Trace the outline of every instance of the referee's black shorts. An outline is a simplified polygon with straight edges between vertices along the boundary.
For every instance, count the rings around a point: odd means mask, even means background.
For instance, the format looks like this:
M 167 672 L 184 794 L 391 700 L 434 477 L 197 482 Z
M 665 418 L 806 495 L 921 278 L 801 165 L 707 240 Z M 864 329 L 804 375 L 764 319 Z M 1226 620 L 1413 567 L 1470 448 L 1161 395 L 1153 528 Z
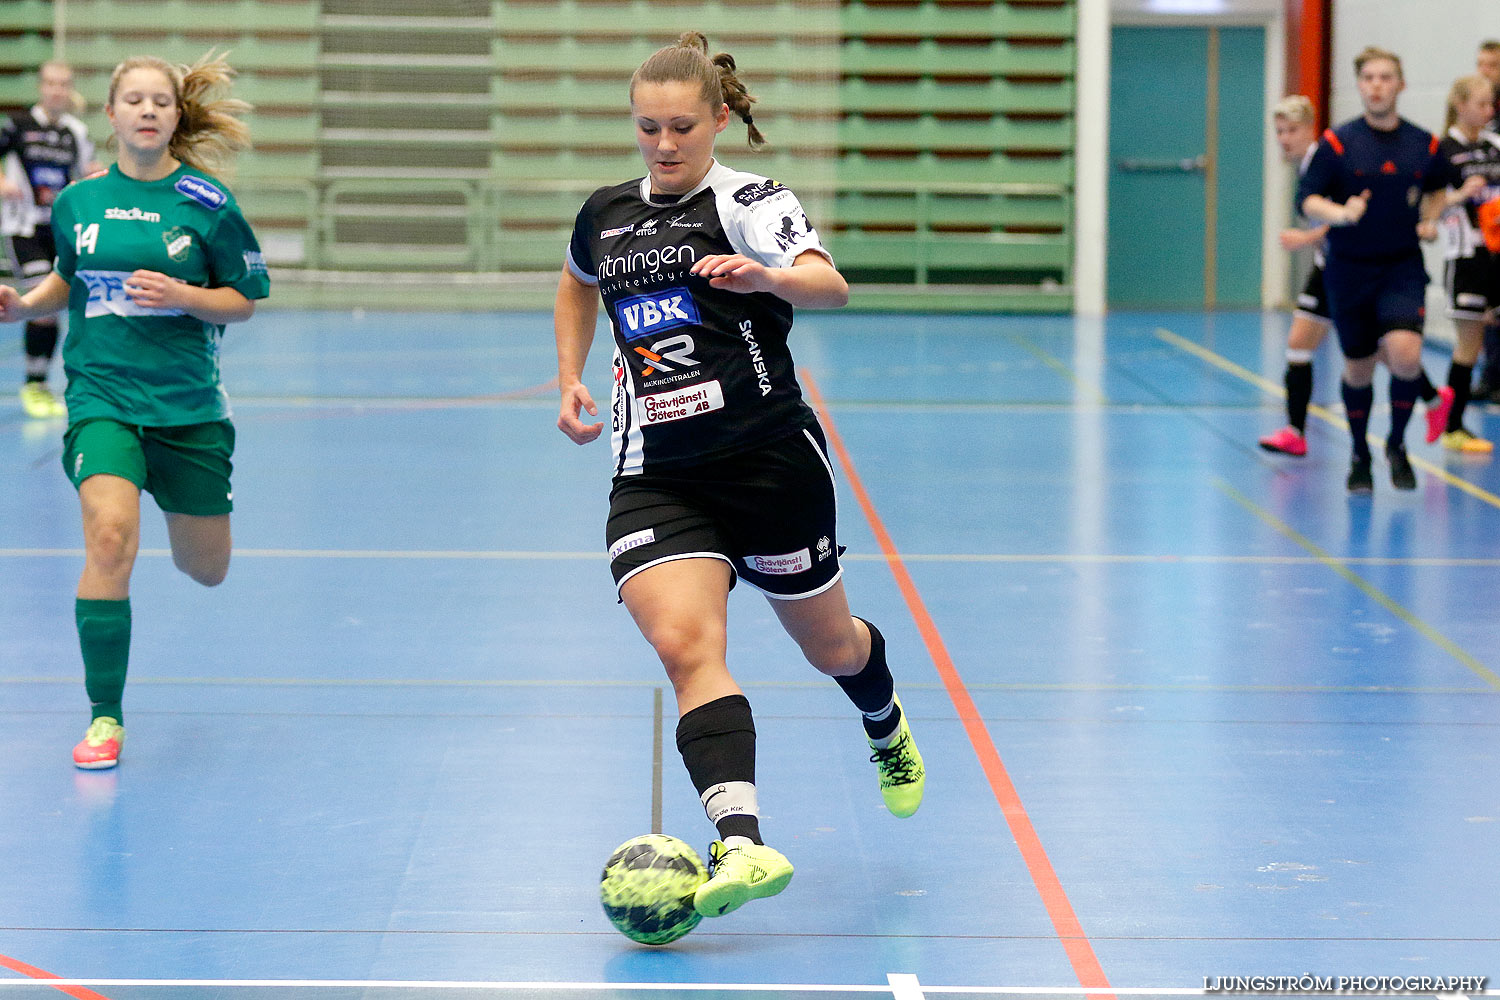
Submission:
M 1360 360 L 1375 355 L 1383 335 L 1398 330 L 1408 330 L 1421 335 L 1424 327 L 1427 276 L 1420 252 L 1390 260 L 1370 260 L 1342 258 L 1330 254 L 1325 269 L 1325 284 L 1332 321 L 1335 325 L 1343 354 L 1350 360 Z
M 836 528 L 837 515 L 833 473 L 822 431 L 815 423 L 761 447 L 678 469 L 617 477 L 612 490 L 605 540 L 617 589 L 637 573 L 666 562 L 685 558 L 714 558 L 728 563 L 734 574 L 772 598 L 792 601 L 818 595 L 833 586 L 841 576 Z

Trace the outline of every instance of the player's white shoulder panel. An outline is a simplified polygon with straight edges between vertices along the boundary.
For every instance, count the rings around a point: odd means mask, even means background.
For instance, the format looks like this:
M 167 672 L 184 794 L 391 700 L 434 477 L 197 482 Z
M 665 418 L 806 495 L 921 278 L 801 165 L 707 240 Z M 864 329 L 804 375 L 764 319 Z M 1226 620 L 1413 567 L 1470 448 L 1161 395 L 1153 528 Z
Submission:
M 763 176 L 716 165 L 708 178 L 714 190 L 720 218 L 727 236 L 736 251 L 769 267 L 789 267 L 799 254 L 811 250 L 832 261 L 794 193 L 778 182 Z

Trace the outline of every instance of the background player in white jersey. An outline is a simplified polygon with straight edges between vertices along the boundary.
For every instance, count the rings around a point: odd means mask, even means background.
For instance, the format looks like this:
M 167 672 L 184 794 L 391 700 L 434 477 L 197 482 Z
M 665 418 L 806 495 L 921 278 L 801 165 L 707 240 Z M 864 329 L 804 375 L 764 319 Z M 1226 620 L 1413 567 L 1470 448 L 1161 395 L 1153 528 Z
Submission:
M 1288 338 L 1284 379 L 1288 425 L 1259 439 L 1260 446 L 1266 450 L 1300 457 L 1306 454 L 1305 424 L 1313 386 L 1313 365 L 1315 354 L 1331 326 L 1324 285 L 1322 244 L 1327 234 L 1327 225 L 1290 227 L 1281 232 L 1279 242 L 1283 249 L 1293 253 L 1311 248 L 1314 252 L 1314 263 L 1297 301 Z M 1277 103 L 1272 115 L 1275 136 L 1284 161 L 1297 166 L 1300 176 L 1316 150 L 1318 140 L 1314 110 L 1310 99 L 1303 95 L 1291 95 Z
M 50 224 L 51 206 L 63 187 L 98 168 L 84 124 L 73 114 L 82 103 L 75 90 L 72 70 L 65 62 L 48 61 L 39 68 L 39 104 L 0 123 L 0 198 L 0 229 L 12 274 L 22 290 L 31 290 L 51 271 L 55 251 Z M 29 321 L 24 328 L 25 380 L 19 393 L 26 414 L 36 419 L 65 416 L 65 408 L 47 386 L 47 373 L 58 342 L 58 320 L 49 314 Z
M 248 144 L 248 129 L 238 117 L 249 105 L 218 95 L 230 83 L 231 67 L 210 55 L 192 67 L 178 67 L 148 56 L 129 59 L 112 72 L 106 109 L 119 157 L 109 172 L 68 186 L 53 206 L 52 225 L 58 246 L 57 268 L 26 296 L 0 286 L 0 322 L 16 322 L 70 308 L 69 332 L 63 348 L 69 418 L 62 464 L 79 493 L 86 561 L 78 586 L 75 617 L 93 721 L 72 754 L 78 768 L 116 767 L 124 737 L 122 708 L 131 634 L 130 581 L 139 544 L 141 491 L 149 491 L 165 515 L 174 564 L 197 582 L 212 587 L 224 579 L 230 561 L 231 461 L 235 435 L 220 377 L 219 344 L 226 323 L 247 320 L 269 288 L 263 256 L 235 201 L 204 168 L 219 166 Z
M 1492 318 L 1487 322 L 1484 334 L 1483 351 L 1484 363 L 1473 391 L 1474 398 L 1500 405 L 1500 322 Z M 1479 44 L 1476 56 L 1476 72 L 1487 79 L 1497 95 L 1492 116 L 1485 129 L 1500 134 L 1500 40 L 1486 39 Z
M 679 714 L 676 742 L 705 809 L 722 837 L 710 847 L 711 878 L 694 895 L 698 912 L 713 917 L 784 889 L 794 871 L 788 860 L 761 841 L 755 775 L 755 731 L 750 705 L 726 667 L 727 596 L 738 578 L 764 591 L 780 621 L 814 667 L 835 679 L 860 711 L 887 807 L 899 817 L 913 814 L 921 801 L 925 771 L 898 701 L 879 629 L 850 614 L 841 578 L 832 469 L 816 418 L 801 396 L 787 343 L 794 307 L 838 307 L 847 301 L 848 289 L 792 192 L 768 178 L 729 169 L 714 160 L 714 141 L 735 112 L 748 126 L 752 146 L 763 142 L 732 58 L 722 53 L 710 60 L 703 35 L 691 32 L 646 60 L 630 82 L 631 113 L 648 176 L 594 192 L 579 214 L 558 289 L 555 313 L 561 399 L 558 427 L 579 445 L 597 439 L 604 425 L 582 423 L 579 410 L 598 411 L 581 379 L 602 295 L 615 338 L 612 438 L 615 473 L 606 538 L 619 595 L 659 657 L 674 688 Z
M 1456 79 L 1446 101 L 1445 134 L 1439 148 L 1456 169 L 1463 184 L 1483 184 L 1462 203 L 1446 209 L 1440 220 L 1445 263 L 1444 284 L 1457 334 L 1448 381 L 1456 396 L 1441 439 L 1445 448 L 1457 452 L 1489 454 L 1494 445 L 1463 427 L 1463 416 L 1470 397 L 1473 368 L 1482 346 L 1486 316 L 1500 305 L 1500 258 L 1488 247 L 1481 226 L 1481 212 L 1487 217 L 1500 205 L 1500 138 L 1487 129 L 1494 109 L 1495 90 L 1486 77 L 1476 74 Z

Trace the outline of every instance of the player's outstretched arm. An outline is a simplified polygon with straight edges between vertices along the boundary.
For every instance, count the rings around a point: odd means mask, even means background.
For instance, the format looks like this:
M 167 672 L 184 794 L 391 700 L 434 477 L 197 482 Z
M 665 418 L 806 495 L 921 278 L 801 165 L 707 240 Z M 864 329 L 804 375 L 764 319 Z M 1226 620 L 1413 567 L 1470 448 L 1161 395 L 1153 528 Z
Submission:
M 1434 218 L 1451 208 L 1462 205 L 1478 197 L 1486 188 L 1486 178 L 1482 175 L 1477 174 L 1469 176 L 1459 187 L 1426 193 L 1423 199 L 1423 218 Z
M 1302 212 L 1307 218 L 1334 226 L 1349 226 L 1357 224 L 1366 211 L 1371 193 L 1368 189 L 1359 194 L 1351 196 L 1343 205 L 1321 195 L 1309 195 L 1302 204 Z
M 1297 227 L 1285 229 L 1280 233 L 1279 242 L 1281 247 L 1290 252 L 1296 252 L 1321 243 L 1326 238 L 1328 227 L 1325 223 L 1309 229 Z
M 798 308 L 837 308 L 847 304 L 849 291 L 847 281 L 822 254 L 808 249 L 798 255 L 790 268 L 769 268 L 741 254 L 711 255 L 697 261 L 690 272 L 708 278 L 714 288 L 740 293 L 765 292 L 773 294 Z
M 598 409 L 582 379 L 582 372 L 592 343 L 598 311 L 598 294 L 596 288 L 579 280 L 565 267 L 560 278 L 554 309 L 554 324 L 558 361 L 558 379 L 561 398 L 557 427 L 571 440 L 580 445 L 593 441 L 602 434 L 603 423 L 585 424 L 580 420 L 580 410 L 596 417 Z
M 10 286 L 0 286 L 0 322 L 18 322 L 58 312 L 68 304 L 69 284 L 54 273 L 49 273 L 37 287 L 23 296 Z

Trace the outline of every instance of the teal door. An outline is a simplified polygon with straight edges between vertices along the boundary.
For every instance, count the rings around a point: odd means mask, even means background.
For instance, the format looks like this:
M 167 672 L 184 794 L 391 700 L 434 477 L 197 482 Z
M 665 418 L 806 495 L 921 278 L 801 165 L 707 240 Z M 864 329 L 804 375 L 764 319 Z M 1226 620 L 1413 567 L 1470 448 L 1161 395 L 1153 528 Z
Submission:
M 1183 308 L 1256 307 L 1260 304 L 1263 147 L 1267 131 L 1264 102 L 1264 30 L 1260 28 L 1120 27 L 1112 31 L 1108 261 L 1108 304 L 1113 308 Z

